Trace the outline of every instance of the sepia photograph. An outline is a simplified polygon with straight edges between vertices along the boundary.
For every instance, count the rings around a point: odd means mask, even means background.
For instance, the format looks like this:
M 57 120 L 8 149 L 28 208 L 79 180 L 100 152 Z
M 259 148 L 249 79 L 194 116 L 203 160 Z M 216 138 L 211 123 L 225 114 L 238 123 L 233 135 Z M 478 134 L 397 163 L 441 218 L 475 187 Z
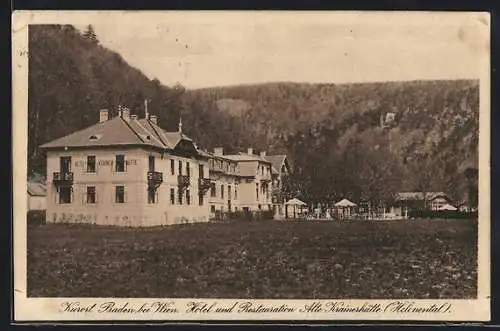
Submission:
M 273 314 L 311 318 L 307 313 L 378 313 L 381 319 L 399 318 L 397 314 L 438 315 L 437 319 L 489 316 L 489 15 L 483 13 L 365 12 L 268 13 L 262 12 L 107 12 L 41 13 L 19 15 L 19 30 L 13 29 L 13 39 L 23 34 L 13 48 L 14 57 L 19 58 L 17 100 L 13 110 L 18 152 L 26 161 L 19 163 L 14 225 L 16 292 L 26 300 L 58 299 L 57 303 L 41 305 L 40 311 L 54 307 L 54 313 L 86 319 L 86 314 L 163 313 L 190 313 L 197 319 L 234 313 Z M 472 304 L 486 299 L 465 317 L 459 303 Z

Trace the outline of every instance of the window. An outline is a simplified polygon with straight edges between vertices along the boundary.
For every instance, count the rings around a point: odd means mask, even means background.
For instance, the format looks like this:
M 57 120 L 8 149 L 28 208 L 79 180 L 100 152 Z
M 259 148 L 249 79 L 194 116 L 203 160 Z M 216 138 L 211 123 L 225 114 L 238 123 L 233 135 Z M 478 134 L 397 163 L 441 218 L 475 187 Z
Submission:
M 216 197 L 216 187 L 215 183 L 211 183 L 211 197 Z
M 189 176 L 190 176 L 190 163 L 188 162 L 186 162 L 186 175 Z
M 259 185 L 260 184 L 256 183 L 256 195 L 257 201 L 259 198 Z
M 231 200 L 232 196 L 231 186 L 229 184 L 228 186 L 228 200 Z
M 221 196 L 221 199 L 224 199 L 224 187 L 225 186 L 221 185 L 221 194 L 220 192 Z
M 234 199 L 237 200 L 238 199 L 237 192 L 237 186 L 235 186 L 234 189 Z
M 147 191 L 148 197 L 148 204 L 153 204 L 157 202 L 157 193 L 154 189 L 150 188 L 149 187 Z
M 96 156 L 87 156 L 87 172 L 90 173 L 95 173 L 96 171 Z
M 123 155 L 116 155 L 116 166 L 115 171 L 118 172 L 124 172 L 125 170 L 125 156 Z
M 86 202 L 88 204 L 95 204 L 96 202 L 96 190 L 95 186 L 89 186 L 87 187 Z
M 175 162 L 174 160 L 170 160 L 171 168 L 171 175 L 175 175 Z
M 178 169 L 179 175 L 182 175 L 182 161 L 179 161 L 178 165 Z
M 211 213 L 215 213 L 215 205 L 211 205 Z
M 199 178 L 204 178 L 204 165 L 200 164 L 199 167 Z
M 155 170 L 155 157 L 153 156 L 149 156 L 148 161 L 148 168 L 150 172 L 154 172 Z
M 189 205 L 190 205 L 191 201 L 190 196 L 190 191 L 188 190 L 186 190 L 186 204 Z
M 199 198 L 199 205 L 202 206 L 203 206 L 204 202 L 204 198 L 203 194 L 200 193 L 198 196 Z
M 116 186 L 115 189 L 115 202 L 118 203 L 125 203 L 125 190 L 124 186 Z
M 183 199 L 183 197 L 182 190 L 178 190 L 178 201 L 179 205 L 182 205 Z
M 170 190 L 170 202 L 173 206 L 175 203 L 175 190 L 176 189 L 172 188 Z
M 63 175 L 64 174 L 71 172 L 71 156 L 66 156 L 64 157 L 60 157 L 60 171 Z
M 71 203 L 72 193 L 72 188 L 69 186 L 61 186 L 59 189 L 59 203 L 62 204 L 67 204 Z

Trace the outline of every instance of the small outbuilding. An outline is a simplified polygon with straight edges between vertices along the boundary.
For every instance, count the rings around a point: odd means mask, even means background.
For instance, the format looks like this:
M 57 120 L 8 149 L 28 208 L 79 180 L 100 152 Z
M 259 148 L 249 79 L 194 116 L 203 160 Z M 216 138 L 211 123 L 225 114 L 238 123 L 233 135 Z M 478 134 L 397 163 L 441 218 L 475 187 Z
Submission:
M 32 182 L 28 181 L 27 185 L 28 205 L 28 211 L 42 211 L 46 210 L 46 199 L 47 201 L 46 192 L 46 188 L 45 184 L 36 182 Z
M 442 206 L 437 210 L 442 211 L 456 211 L 457 209 L 457 208 L 450 204 L 446 204 Z
M 293 198 L 285 203 L 285 214 L 286 218 L 296 218 L 303 212 L 303 208 L 308 205 L 306 203 L 296 198 Z
M 334 209 L 335 209 L 338 216 L 342 219 L 350 217 L 353 213 L 354 208 L 358 205 L 345 198 L 334 204 Z

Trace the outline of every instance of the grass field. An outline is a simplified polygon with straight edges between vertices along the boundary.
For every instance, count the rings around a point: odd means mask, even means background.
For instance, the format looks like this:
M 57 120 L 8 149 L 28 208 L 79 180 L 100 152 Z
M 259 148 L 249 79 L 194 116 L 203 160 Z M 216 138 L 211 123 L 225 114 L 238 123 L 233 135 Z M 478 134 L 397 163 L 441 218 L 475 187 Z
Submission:
M 415 220 L 384 222 L 278 222 L 274 221 L 231 224 L 189 224 L 161 228 L 137 229 L 74 225 L 50 225 L 32 226 L 28 227 L 28 296 L 75 297 L 188 297 L 249 298 L 353 298 L 476 298 L 477 268 L 477 222 L 468 220 Z

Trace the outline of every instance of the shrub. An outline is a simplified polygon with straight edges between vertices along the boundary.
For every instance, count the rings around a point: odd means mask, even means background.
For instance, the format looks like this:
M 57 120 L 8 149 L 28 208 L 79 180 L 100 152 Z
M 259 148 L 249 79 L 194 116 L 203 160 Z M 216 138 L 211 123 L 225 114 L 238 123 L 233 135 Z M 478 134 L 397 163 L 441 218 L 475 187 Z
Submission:
M 38 225 L 45 224 L 46 220 L 46 213 L 45 211 L 31 210 L 33 211 L 28 211 L 27 216 L 27 223 L 31 225 Z
M 444 211 L 422 210 L 413 210 L 408 213 L 409 218 L 424 218 L 455 219 L 476 219 L 478 216 L 477 210 L 476 212 L 448 211 Z

